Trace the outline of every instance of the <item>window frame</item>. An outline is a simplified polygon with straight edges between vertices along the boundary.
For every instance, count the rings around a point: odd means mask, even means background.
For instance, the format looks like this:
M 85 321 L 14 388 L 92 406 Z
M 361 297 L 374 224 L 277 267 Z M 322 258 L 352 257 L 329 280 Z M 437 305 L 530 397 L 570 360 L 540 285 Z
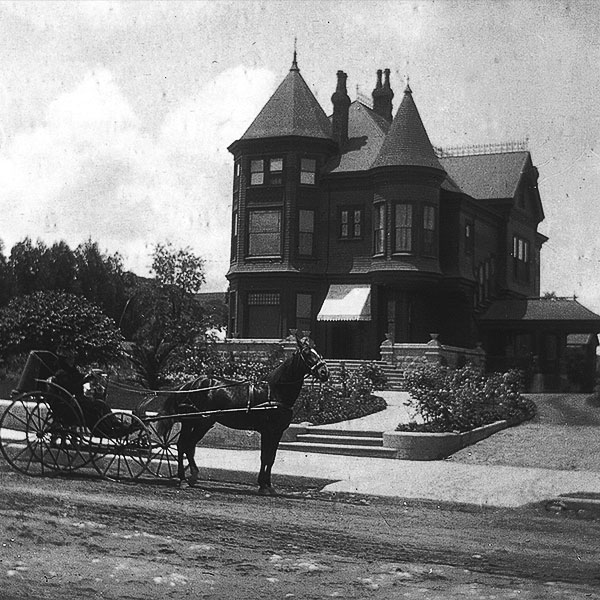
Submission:
M 246 256 L 249 258 L 279 258 L 282 256 L 283 228 L 283 212 L 281 208 L 253 208 L 248 210 L 247 237 L 247 249 Z M 279 220 L 277 232 L 273 231 L 252 231 L 252 219 L 260 213 L 270 213 L 277 214 Z M 278 249 L 276 253 L 253 253 L 252 249 L 253 245 L 253 239 L 257 240 L 260 235 L 277 235 L 278 241 Z
M 254 188 L 264 186 L 281 186 L 284 184 L 285 162 L 284 156 L 279 154 L 272 155 L 249 158 L 249 186 Z M 273 168 L 274 163 L 279 163 L 281 168 L 277 170 Z M 260 181 L 255 181 L 255 176 L 261 175 Z
M 464 232 L 464 251 L 465 255 L 470 256 L 474 256 L 475 244 L 475 225 L 474 220 L 469 219 L 465 221 Z
M 512 250 L 511 254 L 513 265 L 513 277 L 517 282 L 524 283 L 531 283 L 531 242 L 527 239 L 518 234 L 514 233 L 513 238 Z
M 312 293 L 302 292 L 297 292 L 296 297 L 295 318 L 296 328 L 302 331 L 308 331 L 312 329 L 313 310 L 314 300 L 314 296 Z M 299 305 L 300 307 L 299 299 L 301 296 L 308 297 L 308 316 L 299 314 Z
M 424 204 L 422 212 L 422 252 L 424 256 L 435 256 L 437 253 L 437 207 L 432 204 Z M 432 227 L 428 227 L 429 223 L 427 216 L 430 209 Z
M 413 203 L 405 202 L 394 203 L 394 219 L 393 224 L 394 230 L 393 234 L 394 254 L 410 254 L 414 252 L 414 214 L 415 212 Z M 405 215 L 407 223 L 399 225 L 398 221 L 401 207 L 403 209 L 407 209 Z M 405 232 L 404 242 L 408 241 L 408 244 L 404 243 L 400 248 L 399 239 L 399 235 L 401 232 Z
M 373 234 L 373 256 L 385 256 L 386 252 L 386 233 L 387 211 L 387 205 L 384 201 L 374 205 Z
M 300 185 L 313 186 L 317 185 L 317 178 L 318 162 L 315 157 L 306 156 L 304 157 L 300 157 L 299 174 L 299 181 Z M 309 169 L 305 168 L 304 163 L 310 162 L 314 163 L 314 168 Z M 305 175 L 309 175 L 309 181 L 305 181 Z
M 364 221 L 363 212 L 364 212 L 362 207 L 356 207 L 348 206 L 339 208 L 339 225 L 338 236 L 340 240 L 359 240 L 363 239 Z M 344 225 L 346 229 L 344 233 Z M 344 214 L 345 216 L 345 223 L 344 220 Z
M 315 241 L 316 210 L 311 209 L 306 209 L 302 208 L 298 210 L 298 255 L 302 257 L 314 257 L 315 251 L 314 245 Z M 306 231 L 302 230 L 302 212 L 312 217 L 311 229 Z M 310 252 L 303 252 L 304 247 L 302 242 L 303 236 L 308 236 L 310 240 L 309 247 L 310 245 Z

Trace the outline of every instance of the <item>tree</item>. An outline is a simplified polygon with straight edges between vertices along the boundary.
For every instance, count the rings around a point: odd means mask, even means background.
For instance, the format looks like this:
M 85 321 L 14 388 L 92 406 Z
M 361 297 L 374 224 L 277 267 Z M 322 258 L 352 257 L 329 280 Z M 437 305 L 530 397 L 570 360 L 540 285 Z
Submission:
M 73 252 L 64 240 L 53 244 L 50 248 L 46 248 L 41 257 L 40 256 L 41 266 L 39 275 L 40 281 L 40 289 L 49 291 L 52 290 L 58 291 L 73 292 L 75 289 L 77 274 L 76 267 L 76 260 Z
M 152 258 L 152 267 L 156 279 L 140 282 L 128 303 L 123 321 L 123 327 L 131 341 L 130 359 L 142 383 L 152 389 L 159 389 L 169 381 L 169 373 L 180 370 L 178 365 L 194 346 L 195 355 L 202 351 L 205 330 L 204 313 L 194 296 L 204 281 L 204 261 L 188 248 L 179 251 L 170 244 L 155 246 Z
M 4 245 L 2 241 L 0 241 L 0 306 L 4 306 L 9 300 L 11 296 L 12 286 L 12 279 L 9 266 L 6 258 L 4 254 Z
M 26 295 L 42 289 L 42 280 L 41 276 L 42 268 L 42 258 L 47 249 L 44 243 L 38 240 L 37 244 L 34 246 L 30 238 L 26 237 L 23 241 L 16 243 L 11 250 L 8 264 L 11 272 L 13 284 L 13 288 L 12 292 L 14 296 Z
M 83 364 L 94 362 L 112 362 L 121 356 L 123 339 L 113 320 L 102 313 L 100 309 L 81 296 L 67 293 L 50 291 L 36 293 L 12 299 L 6 307 L 0 310 L 0 346 L 5 357 L 36 349 L 56 351 L 59 346 L 70 348 L 76 353 L 78 361 Z
M 125 306 L 126 298 L 125 280 L 122 265 L 122 257 L 117 253 L 112 255 L 103 253 L 99 250 L 97 242 L 88 241 L 78 246 L 74 252 L 76 264 L 77 278 L 77 291 L 82 294 L 91 302 L 97 305 L 109 316 L 118 322 Z

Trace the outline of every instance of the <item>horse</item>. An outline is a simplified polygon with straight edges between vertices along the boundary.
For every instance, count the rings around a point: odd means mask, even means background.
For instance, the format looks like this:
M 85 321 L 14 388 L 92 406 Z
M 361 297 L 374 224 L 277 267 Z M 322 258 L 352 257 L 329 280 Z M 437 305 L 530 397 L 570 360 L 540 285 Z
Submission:
M 300 393 L 306 375 L 311 375 L 320 382 L 326 382 L 329 376 L 328 367 L 310 339 L 296 336 L 297 347 L 294 353 L 272 371 L 265 380 L 256 384 L 245 382 L 234 382 L 218 378 L 200 377 L 186 384 L 176 392 L 166 397 L 161 415 L 180 415 L 181 429 L 177 445 L 178 465 L 178 476 L 181 487 L 185 482 L 184 454 L 187 458 L 191 474 L 186 482 L 192 486 L 197 483 L 199 471 L 194 458 L 196 446 L 216 422 L 232 429 L 258 431 L 261 436 L 261 465 L 258 477 L 259 493 L 263 495 L 277 495 L 271 483 L 271 471 L 282 435 L 291 423 L 293 412 L 292 408 Z M 165 429 L 170 427 L 165 419 L 158 424 Z M 194 415 L 193 412 L 202 412 L 204 415 Z

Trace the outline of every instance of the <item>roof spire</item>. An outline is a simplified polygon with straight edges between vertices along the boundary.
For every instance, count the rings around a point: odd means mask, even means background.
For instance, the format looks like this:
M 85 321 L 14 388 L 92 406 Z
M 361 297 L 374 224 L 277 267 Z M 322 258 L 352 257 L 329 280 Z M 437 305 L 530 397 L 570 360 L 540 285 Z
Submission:
M 294 45 L 293 60 L 292 65 L 290 69 L 290 71 L 299 71 L 298 65 L 297 62 L 297 37 L 294 37 Z

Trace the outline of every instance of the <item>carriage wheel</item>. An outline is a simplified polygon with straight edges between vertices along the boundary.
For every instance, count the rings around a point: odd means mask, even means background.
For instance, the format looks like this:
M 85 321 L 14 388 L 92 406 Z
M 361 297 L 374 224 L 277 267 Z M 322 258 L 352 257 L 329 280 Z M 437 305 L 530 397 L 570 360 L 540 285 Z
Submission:
M 59 472 L 69 472 L 82 466 L 89 462 L 89 454 L 83 449 L 82 424 L 79 412 L 73 408 L 73 403 L 52 395 L 37 392 L 20 396 L 10 404 L 0 419 L 0 449 L 7 462 L 16 470 L 31 476 L 48 475 Z
M 162 478 L 175 478 L 177 475 L 177 444 L 181 430 L 181 426 L 180 422 L 174 422 L 171 424 L 167 424 L 163 421 L 151 421 L 146 423 L 150 436 L 151 459 L 148 463 L 147 468 L 150 473 L 155 477 Z
M 115 481 L 135 480 L 144 472 L 151 457 L 150 442 L 150 435 L 145 425 L 137 416 L 127 412 L 115 411 L 102 417 L 93 427 L 90 442 L 94 466 L 102 477 Z

